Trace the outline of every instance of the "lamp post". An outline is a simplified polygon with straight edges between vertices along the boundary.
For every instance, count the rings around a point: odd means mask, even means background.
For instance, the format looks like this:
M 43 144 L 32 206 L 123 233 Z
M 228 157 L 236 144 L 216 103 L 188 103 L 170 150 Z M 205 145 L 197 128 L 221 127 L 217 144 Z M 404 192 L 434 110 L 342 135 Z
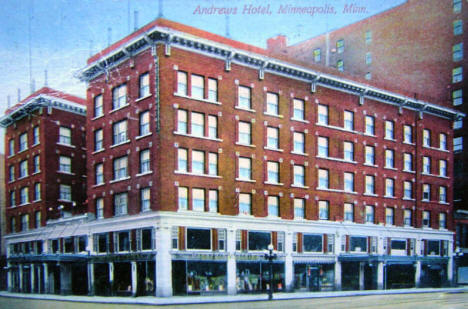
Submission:
M 274 252 L 274 248 L 272 244 L 270 244 L 268 245 L 268 249 L 265 253 L 264 256 L 267 261 L 268 259 L 269 267 L 269 273 L 270 271 L 269 280 L 268 299 L 268 300 L 272 300 L 273 296 L 273 260 L 277 258 L 276 252 L 275 254 Z

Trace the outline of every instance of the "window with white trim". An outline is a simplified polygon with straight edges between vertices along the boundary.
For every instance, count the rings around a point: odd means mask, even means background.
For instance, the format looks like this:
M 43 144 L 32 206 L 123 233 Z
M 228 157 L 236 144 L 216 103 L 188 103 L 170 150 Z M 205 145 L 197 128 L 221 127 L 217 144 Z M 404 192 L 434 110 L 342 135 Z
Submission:
M 374 211 L 375 212 L 374 206 L 368 205 L 366 205 L 365 208 L 365 222 L 368 223 L 374 223 L 375 221 Z
M 413 185 L 411 181 L 404 181 L 404 198 L 408 199 L 412 199 L 413 197 L 413 193 L 412 191 Z
M 266 113 L 273 115 L 279 115 L 279 98 L 278 94 L 267 92 L 266 101 Z
M 327 201 L 320 201 L 318 202 L 319 210 L 319 220 L 329 220 L 329 202 Z
M 366 175 L 365 178 L 365 193 L 368 194 L 375 194 L 375 176 L 371 175 Z
M 404 171 L 412 171 L 413 169 L 413 158 L 412 154 L 408 153 L 404 153 L 403 155 L 404 161 Z
M 209 190 L 209 203 L 208 208 L 209 206 L 209 212 L 213 212 L 214 213 L 218 212 L 218 190 Z
M 301 219 L 305 218 L 305 199 L 299 198 L 294 198 L 294 218 L 297 219 Z
M 371 146 L 365 146 L 365 163 L 371 165 L 375 165 L 375 147 Z
M 20 205 L 23 205 L 29 203 L 29 192 L 28 187 L 22 187 L 20 190 Z
M 305 134 L 300 132 L 293 132 L 293 152 L 303 154 L 305 153 Z
M 24 161 L 21 161 L 19 166 L 20 168 L 19 178 L 22 178 L 28 176 L 28 161 L 26 160 L 22 160 Z
M 218 100 L 218 82 L 216 79 L 210 78 L 208 80 L 208 100 L 210 101 L 217 102 Z
M 204 127 L 205 122 L 204 121 L 204 114 L 195 112 L 191 112 L 191 135 L 199 137 L 203 137 L 204 135 L 205 128 Z
M 447 150 L 448 149 L 447 144 L 447 135 L 443 133 L 440 133 L 439 136 L 439 149 L 443 150 Z
M 305 167 L 301 165 L 294 165 L 293 169 L 294 175 L 294 185 L 304 187 L 305 185 Z
M 213 176 L 217 176 L 218 174 L 218 154 L 216 153 L 209 153 L 208 164 L 208 174 Z
M 204 97 L 204 78 L 205 77 L 193 74 L 191 76 L 191 97 L 197 99 L 203 99 Z
M 180 172 L 188 172 L 188 153 L 187 149 L 182 148 L 178 148 L 178 169 L 176 169 Z
M 431 145 L 431 134 L 430 130 L 426 129 L 424 129 L 423 132 L 423 146 L 430 147 Z
M 455 137 L 453 140 L 454 148 L 454 152 L 462 151 L 463 149 L 463 137 Z
M 455 35 L 459 35 L 463 33 L 463 25 L 462 20 L 458 19 L 458 20 L 453 21 L 453 34 Z
M 429 201 L 431 198 L 431 185 L 429 184 L 424 184 L 422 185 L 423 187 L 423 196 L 422 200 L 425 201 Z
M 390 197 L 394 197 L 394 190 L 395 180 L 390 178 L 386 178 L 388 179 L 385 179 L 385 196 Z
M 394 122 L 392 121 L 386 120 L 385 123 L 385 138 L 393 140 L 395 136 L 394 133 Z
M 122 193 L 114 194 L 114 215 L 117 216 L 125 215 L 127 214 L 128 202 L 128 194 L 126 192 Z
M 319 169 L 318 172 L 318 188 L 323 189 L 328 189 L 329 187 L 329 171 L 326 169 Z
M 12 189 L 9 193 L 10 201 L 10 207 L 12 207 L 16 206 L 16 192 L 13 190 Z
M 33 145 L 36 145 L 40 143 L 40 131 L 39 126 L 35 126 L 33 129 Z
M 150 115 L 149 111 L 143 111 L 145 112 L 141 112 L 139 116 L 139 135 L 142 136 L 146 135 L 150 133 Z
M 34 201 L 40 201 L 41 199 L 41 183 L 38 182 L 34 184 Z
M 431 225 L 430 211 L 423 211 L 423 216 L 422 223 L 423 227 L 430 227 Z
M 186 110 L 178 109 L 177 112 L 177 132 L 180 133 L 184 134 L 188 134 L 188 114 Z
M 9 168 L 9 178 L 8 178 L 10 182 L 15 180 L 15 167 L 14 165 L 10 165 Z
M 388 168 L 394 168 L 394 150 L 387 149 L 386 151 L 385 149 L 385 167 Z
M 354 173 L 350 172 L 345 172 L 344 175 L 344 191 L 347 192 L 354 192 Z
M 319 124 L 328 125 L 328 106 L 319 104 L 318 107 L 318 122 Z
M 268 208 L 268 216 L 277 217 L 279 217 L 279 197 L 277 196 L 268 196 L 267 202 Z
M 268 161 L 267 164 L 267 175 L 268 179 L 267 182 L 270 183 L 275 183 L 275 184 L 279 183 L 279 163 L 277 162 Z
M 407 226 L 412 226 L 412 210 L 408 209 L 404 209 L 404 225 Z
M 252 166 L 251 162 L 251 158 L 241 157 L 239 157 L 238 162 L 239 167 L 238 174 L 239 179 L 244 180 L 252 180 L 252 169 L 251 171 Z
M 394 209 L 392 208 L 387 207 L 385 210 L 386 222 L 387 225 L 393 225 L 394 223 Z
M 446 213 L 439 213 L 439 228 L 442 229 L 446 229 L 447 227 L 447 218 L 446 220 L 447 216 Z
M 101 129 L 99 129 L 94 131 L 94 151 L 98 151 L 103 149 L 103 130 Z
M 28 138 L 27 133 L 22 133 L 19 137 L 19 150 L 20 152 L 26 150 L 28 147 Z
M 149 73 L 144 73 L 139 76 L 139 98 L 143 98 L 144 97 L 149 96 L 150 92 L 150 82 Z
M 314 63 L 315 62 L 320 62 L 321 60 L 321 49 L 319 48 L 317 48 L 313 50 Z
M 354 145 L 352 142 L 348 142 L 346 140 L 343 144 L 344 152 L 344 160 L 349 161 L 354 161 Z
M 251 202 L 252 204 L 251 198 L 251 194 L 245 193 L 240 193 L 239 196 L 239 214 L 247 215 L 251 215 Z
M 199 211 L 203 212 L 205 209 L 205 191 L 204 189 L 194 188 L 192 190 L 192 210 L 195 211 Z
M 447 187 L 443 186 L 440 186 L 439 189 L 439 202 L 446 203 L 447 201 Z
M 113 88 L 112 93 L 112 109 L 115 110 L 123 107 L 127 105 L 128 105 L 127 98 L 127 88 L 126 84 L 123 84 Z
M 40 172 L 40 155 L 35 155 L 33 158 L 33 173 L 37 173 Z
M 140 151 L 139 158 L 139 173 L 141 174 L 148 173 L 151 171 L 150 164 L 150 151 L 149 149 L 145 149 L 145 150 Z
M 214 139 L 218 138 L 218 120 L 216 116 L 210 115 L 208 117 L 208 137 Z
M 251 109 L 251 88 L 243 86 L 239 86 L 238 89 L 238 107 L 240 108 L 247 109 Z
M 70 185 L 60 184 L 59 189 L 59 200 L 66 201 L 71 201 L 72 199 L 72 189 Z
M 354 113 L 351 111 L 344 111 L 344 129 L 351 131 L 354 130 Z
M 404 125 L 404 134 L 403 139 L 405 143 L 411 143 L 413 142 L 412 131 L 412 126 L 408 125 Z
M 365 118 L 365 133 L 369 135 L 375 135 L 375 118 L 372 116 L 366 115 Z
M 104 112 L 103 111 L 103 97 L 100 93 L 99 95 L 95 96 L 94 101 L 94 117 L 98 117 L 103 116 Z
M 274 149 L 279 149 L 279 128 L 271 127 L 267 127 L 267 148 Z
M 439 175 L 445 177 L 447 176 L 447 161 L 445 160 L 439 160 Z
M 188 90 L 187 83 L 188 77 L 186 72 L 177 71 L 177 94 L 187 96 L 187 88 Z
M 424 156 L 423 159 L 423 167 L 422 172 L 425 174 L 430 174 L 431 172 L 431 158 L 426 156 Z
M 328 138 L 326 137 L 319 137 L 317 138 L 318 148 L 318 156 L 321 157 L 328 157 L 329 154 L 328 149 Z
M 203 151 L 193 150 L 192 151 L 192 158 L 191 165 L 192 163 L 191 170 L 193 174 L 198 174 L 200 175 L 205 174 L 205 154 Z
M 151 210 L 150 209 L 150 187 L 147 187 L 140 189 L 140 208 L 142 212 Z
M 9 142 L 9 156 L 11 156 L 15 154 L 15 143 L 14 139 L 10 139 Z
M 344 221 L 353 222 L 354 220 L 354 205 L 351 203 L 344 203 Z
M 303 100 L 297 99 L 293 99 L 293 119 L 300 120 L 305 120 L 305 105 Z
M 113 164 L 114 181 L 115 180 L 124 179 L 128 177 L 128 156 L 124 156 L 119 158 L 114 159 Z
M 123 143 L 128 141 L 127 128 L 127 120 L 120 120 L 122 121 L 115 122 L 113 125 L 113 144 L 116 145 Z
M 103 184 L 104 182 L 104 176 L 103 171 L 104 173 L 104 168 L 102 163 L 100 163 L 95 165 L 95 185 Z
M 59 171 L 62 172 L 67 173 L 71 173 L 71 158 L 66 156 L 60 156 L 59 159 Z
M 181 210 L 188 210 L 188 188 L 186 187 L 178 187 L 178 209 Z
M 251 123 L 249 122 L 239 121 L 238 126 L 238 143 L 241 144 L 246 145 L 250 145 L 251 143 Z

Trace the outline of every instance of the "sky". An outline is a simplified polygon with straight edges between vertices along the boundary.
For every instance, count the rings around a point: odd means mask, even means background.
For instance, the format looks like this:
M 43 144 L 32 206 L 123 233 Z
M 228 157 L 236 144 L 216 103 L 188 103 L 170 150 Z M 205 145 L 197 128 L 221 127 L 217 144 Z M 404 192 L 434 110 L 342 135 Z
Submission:
M 46 84 L 45 72 L 47 69 L 47 85 L 52 88 L 73 94 L 85 98 L 86 84 L 75 77 L 77 71 L 85 66 L 88 57 L 134 31 L 135 27 L 141 27 L 157 18 L 162 13 L 162 17 L 222 35 L 226 35 L 226 14 L 229 14 L 229 34 L 232 39 L 265 48 L 267 38 L 280 34 L 288 36 L 288 44 L 293 44 L 376 14 L 405 2 L 405 0 L 218 0 L 148 0 L 1 0 L 0 5 L 0 66 L 2 73 L 0 80 L 0 115 L 7 108 L 9 96 L 11 106 L 18 102 L 18 88 L 22 99 L 28 96 L 33 88 L 29 80 L 34 79 L 34 89 L 37 90 Z M 279 14 L 280 10 L 288 6 L 294 7 L 310 7 L 314 14 Z M 355 13 L 344 13 L 344 7 L 353 5 L 360 10 Z M 3 150 L 3 138 L 0 138 L 0 150 Z M 260 6 L 264 9 L 256 10 Z

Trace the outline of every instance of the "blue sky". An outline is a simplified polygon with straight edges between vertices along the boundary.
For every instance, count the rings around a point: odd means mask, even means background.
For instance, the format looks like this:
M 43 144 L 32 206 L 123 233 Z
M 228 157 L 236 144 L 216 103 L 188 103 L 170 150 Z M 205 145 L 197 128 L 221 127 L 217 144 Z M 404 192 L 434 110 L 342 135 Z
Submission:
M 0 81 L 0 114 L 7 107 L 7 96 L 10 95 L 12 104 L 17 103 L 17 88 L 21 89 L 21 98 L 30 94 L 29 71 L 29 46 L 31 46 L 31 68 L 36 90 L 44 85 L 44 70 L 48 70 L 48 83 L 50 87 L 84 97 L 86 85 L 73 77 L 74 73 L 84 66 L 91 52 L 97 52 L 108 45 L 108 28 L 112 28 L 110 41 L 115 42 L 134 30 L 134 11 L 138 11 L 138 26 L 140 27 L 155 19 L 159 12 L 159 0 L 2 0 L 0 12 L 0 66 L 3 72 Z M 405 2 L 404 0 L 358 0 L 354 1 L 332 0 L 263 0 L 163 0 L 163 14 L 165 18 L 223 35 L 225 34 L 225 15 L 194 14 L 198 6 L 202 8 L 237 8 L 236 14 L 230 16 L 230 38 L 265 48 L 266 39 L 277 34 L 284 34 L 288 36 L 290 44 L 304 40 L 309 37 L 324 33 L 327 29 L 334 29 L 375 14 Z M 293 6 L 334 7 L 336 14 L 317 13 L 312 16 L 295 14 L 291 15 L 278 14 L 279 5 L 289 5 Z M 269 5 L 271 15 L 253 14 L 243 14 L 244 5 L 256 7 Z M 343 14 L 343 6 L 351 4 L 364 8 L 365 13 Z

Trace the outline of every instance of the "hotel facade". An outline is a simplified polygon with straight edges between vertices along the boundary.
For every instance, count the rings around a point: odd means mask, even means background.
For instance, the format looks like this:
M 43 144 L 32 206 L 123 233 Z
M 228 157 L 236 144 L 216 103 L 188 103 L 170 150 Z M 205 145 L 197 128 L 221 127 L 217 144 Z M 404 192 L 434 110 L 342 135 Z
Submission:
M 265 50 L 163 19 L 158 19 L 92 57 L 81 73 L 81 79 L 87 82 L 86 148 L 87 192 L 80 215 L 45 221 L 41 227 L 25 231 L 15 230 L 5 237 L 8 247 L 9 289 L 13 291 L 100 295 L 208 295 L 264 292 L 269 286 L 269 270 L 263 252 L 271 243 L 278 254 L 272 270 L 274 291 L 313 291 L 379 289 L 446 285 L 452 282 L 454 237 L 452 192 L 453 162 L 453 121 L 460 115 L 451 109 L 376 87 L 370 83 L 326 68 L 308 66 L 293 59 L 273 57 Z M 21 251 L 42 240 L 41 251 Z M 53 261 L 56 272 L 49 272 L 45 261 Z M 37 264 L 43 270 L 39 273 L 27 270 Z

